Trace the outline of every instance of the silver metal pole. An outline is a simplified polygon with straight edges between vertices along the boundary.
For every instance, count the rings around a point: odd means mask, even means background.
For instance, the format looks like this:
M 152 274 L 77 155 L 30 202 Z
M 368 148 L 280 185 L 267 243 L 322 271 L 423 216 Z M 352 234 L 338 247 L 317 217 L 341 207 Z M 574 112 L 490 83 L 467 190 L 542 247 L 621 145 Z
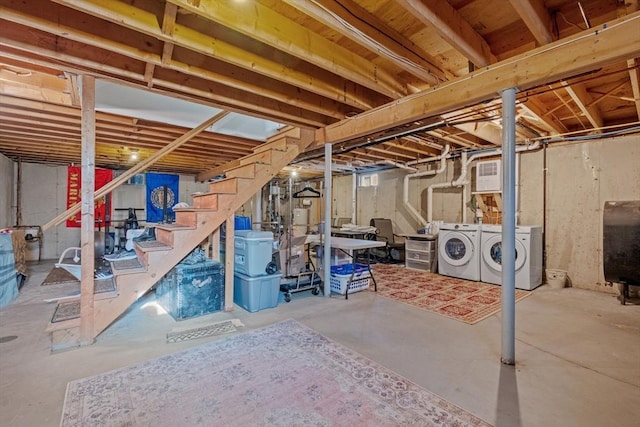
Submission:
M 503 172 L 502 193 L 503 201 L 502 224 L 502 284 L 501 288 L 502 296 L 502 353 L 501 362 L 508 365 L 515 365 L 515 260 L 516 256 L 515 241 L 515 96 L 516 88 L 510 88 L 502 91 L 502 156 Z
M 325 147 L 325 164 L 324 179 L 325 185 L 324 200 L 325 204 L 324 209 L 324 251 L 323 262 L 324 284 L 324 293 L 325 297 L 329 297 L 331 292 L 330 288 L 331 266 L 331 217 L 332 191 L 332 177 L 331 173 L 332 155 L 332 144 L 326 142 Z

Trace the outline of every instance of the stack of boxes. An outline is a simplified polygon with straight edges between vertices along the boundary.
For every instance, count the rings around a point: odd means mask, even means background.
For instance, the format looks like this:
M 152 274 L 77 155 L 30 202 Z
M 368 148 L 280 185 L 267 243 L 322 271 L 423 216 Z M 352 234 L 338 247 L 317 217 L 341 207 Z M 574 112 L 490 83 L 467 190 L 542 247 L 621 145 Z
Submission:
M 269 274 L 267 266 L 272 262 L 273 244 L 273 233 L 248 230 L 240 230 L 235 233 L 234 250 L 234 303 L 250 312 L 254 312 L 264 309 L 276 307 L 278 304 L 281 273 Z

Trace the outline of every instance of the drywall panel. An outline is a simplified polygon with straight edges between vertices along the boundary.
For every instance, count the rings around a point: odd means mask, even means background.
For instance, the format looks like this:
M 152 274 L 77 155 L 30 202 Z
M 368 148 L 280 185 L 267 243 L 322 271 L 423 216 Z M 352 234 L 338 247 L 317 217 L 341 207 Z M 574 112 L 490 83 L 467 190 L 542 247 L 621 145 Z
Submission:
M 14 163 L 6 157 L 0 154 L 0 228 L 6 228 L 15 225 L 15 211 L 13 201 L 14 177 Z

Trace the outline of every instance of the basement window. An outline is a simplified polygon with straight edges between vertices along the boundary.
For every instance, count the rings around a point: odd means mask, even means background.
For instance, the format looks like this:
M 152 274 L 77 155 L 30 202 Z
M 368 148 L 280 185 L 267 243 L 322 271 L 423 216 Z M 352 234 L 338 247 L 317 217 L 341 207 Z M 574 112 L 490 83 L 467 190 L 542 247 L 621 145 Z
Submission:
M 376 174 L 370 174 L 366 175 L 361 175 L 359 181 L 359 185 L 360 187 L 364 187 L 377 186 L 378 184 L 378 175 Z

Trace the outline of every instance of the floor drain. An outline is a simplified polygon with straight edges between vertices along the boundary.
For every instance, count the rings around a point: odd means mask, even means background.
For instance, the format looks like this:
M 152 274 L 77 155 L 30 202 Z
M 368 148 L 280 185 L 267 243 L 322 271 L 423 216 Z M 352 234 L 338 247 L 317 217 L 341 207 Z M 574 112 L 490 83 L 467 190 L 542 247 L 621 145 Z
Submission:
M 12 336 L 8 336 L 0 337 L 0 344 L 3 343 L 9 342 L 14 340 L 18 338 L 18 336 L 14 336 L 16 335 Z

